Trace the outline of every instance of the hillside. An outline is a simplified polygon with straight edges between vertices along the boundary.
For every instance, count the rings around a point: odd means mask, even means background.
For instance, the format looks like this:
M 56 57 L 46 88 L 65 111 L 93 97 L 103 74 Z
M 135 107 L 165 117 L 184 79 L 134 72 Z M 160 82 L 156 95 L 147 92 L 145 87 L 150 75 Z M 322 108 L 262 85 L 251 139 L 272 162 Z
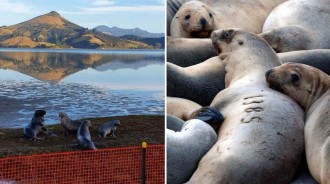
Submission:
M 141 42 L 122 39 L 120 38 L 102 33 L 95 30 L 90 30 L 82 27 L 67 20 L 55 11 L 51 12 L 21 23 L 10 26 L 4 26 L 0 27 L 0 47 L 30 48 L 101 48 L 99 49 L 113 48 L 142 49 L 151 48 L 153 47 Z
M 164 37 L 156 38 L 145 38 L 137 36 L 131 35 L 127 35 L 119 37 L 125 39 L 129 40 L 142 42 L 152 46 L 156 49 L 164 49 L 165 47 L 165 39 Z
M 115 27 L 110 28 L 106 26 L 102 25 L 95 28 L 92 30 L 96 30 L 106 34 L 114 36 L 119 37 L 127 35 L 132 35 L 145 38 L 160 38 L 165 36 L 164 33 L 151 33 L 147 31 L 143 30 L 139 29 L 141 28 L 126 29 Z

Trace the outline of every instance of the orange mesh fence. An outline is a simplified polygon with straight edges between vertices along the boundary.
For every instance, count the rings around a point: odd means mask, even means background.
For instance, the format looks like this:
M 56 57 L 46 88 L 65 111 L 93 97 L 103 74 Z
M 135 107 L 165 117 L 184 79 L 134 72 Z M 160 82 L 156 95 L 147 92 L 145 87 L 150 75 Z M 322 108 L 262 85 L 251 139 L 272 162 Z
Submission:
M 142 147 L 128 147 L 126 148 L 113 148 L 90 151 L 68 152 L 37 155 L 13 157 L 4 158 L 0 159 L 0 184 L 23 183 L 32 183 L 34 184 L 45 183 L 49 184 L 54 183 L 84 183 L 88 184 L 93 183 L 112 183 L 116 184 L 141 183 L 142 153 Z M 164 145 L 149 145 L 146 150 L 146 183 L 154 184 L 165 182 L 164 168 L 165 164 Z

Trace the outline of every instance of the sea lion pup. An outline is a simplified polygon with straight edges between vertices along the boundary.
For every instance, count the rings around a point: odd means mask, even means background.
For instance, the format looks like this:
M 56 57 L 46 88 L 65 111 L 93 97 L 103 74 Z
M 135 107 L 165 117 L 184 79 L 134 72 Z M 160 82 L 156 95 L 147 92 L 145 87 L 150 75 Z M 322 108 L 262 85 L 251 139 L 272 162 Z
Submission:
M 78 145 L 85 149 L 93 150 L 97 150 L 97 149 L 91 139 L 90 131 L 89 130 L 90 125 L 91 127 L 91 122 L 88 120 L 84 120 L 81 125 L 80 125 L 78 130 L 77 133 Z
M 67 133 L 76 133 L 78 131 L 79 127 L 83 121 L 81 120 L 73 120 L 70 118 L 69 117 L 66 113 L 62 112 L 60 112 L 59 115 L 61 122 L 62 127 L 64 128 Z
M 32 140 L 39 139 L 43 139 L 36 136 L 40 133 L 44 133 L 51 136 L 57 136 L 56 134 L 50 131 L 45 127 L 44 121 L 44 116 L 46 113 L 46 111 L 42 110 L 36 110 L 32 119 L 30 123 L 24 127 L 23 131 L 24 135 L 25 138 L 30 139 L 34 139 Z
M 118 120 L 115 120 L 108 122 L 101 125 L 99 129 L 99 136 L 105 138 L 107 134 L 112 133 L 112 136 L 115 137 L 116 137 L 115 134 L 114 134 L 118 127 L 119 125 L 120 127 L 120 121 Z
M 167 183 L 174 184 L 180 184 L 189 180 L 190 177 L 197 167 L 199 161 L 206 152 L 213 146 L 217 139 L 216 133 L 218 130 L 222 121 L 224 119 L 221 113 L 214 109 L 209 107 L 205 108 L 198 109 L 194 114 L 193 119 L 189 120 L 183 124 L 181 130 L 177 131 L 166 129 L 167 145 Z M 172 123 L 168 121 L 173 119 L 169 118 L 167 123 Z
M 303 64 L 287 63 L 267 71 L 266 76 L 267 81 L 271 87 L 291 97 L 304 109 L 306 114 L 305 123 L 305 144 L 306 156 L 309 169 L 314 179 L 323 184 L 330 183 L 330 76 L 317 69 Z
M 242 31 L 238 29 L 230 29 L 228 30 L 218 30 L 212 33 L 212 37 L 213 43 L 225 68 L 226 72 L 225 80 L 226 88 L 217 94 L 210 106 L 222 113 L 225 118 L 218 132 L 218 139 L 214 146 L 210 149 L 200 161 L 197 169 L 188 183 L 278 183 L 288 183 L 293 179 L 297 172 L 303 151 L 304 146 L 303 131 L 304 126 L 302 109 L 290 98 L 283 94 L 269 88 L 264 77 L 264 73 L 271 68 L 281 64 L 276 54 L 266 41 L 255 34 Z
M 330 5 L 328 0 L 291 0 L 286 2 L 285 2 L 274 9 L 267 18 L 264 24 L 261 36 L 271 45 L 276 52 L 286 52 L 296 50 L 325 49 L 330 49 L 330 34 L 329 30 L 330 20 Z

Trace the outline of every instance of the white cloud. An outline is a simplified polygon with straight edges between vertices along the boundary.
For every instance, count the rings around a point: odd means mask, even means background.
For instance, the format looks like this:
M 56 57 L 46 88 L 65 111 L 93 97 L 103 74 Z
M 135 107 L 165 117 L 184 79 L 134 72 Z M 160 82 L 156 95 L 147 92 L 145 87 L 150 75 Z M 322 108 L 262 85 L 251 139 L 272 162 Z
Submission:
M 115 6 L 97 7 L 77 7 L 81 10 L 86 13 L 98 13 L 123 12 L 144 12 L 155 11 L 159 11 L 164 12 L 164 6 L 151 6 L 142 5 L 138 6 Z
M 21 13 L 23 14 L 28 13 L 32 13 L 32 8 L 25 4 L 25 3 L 17 1 L 7 0 L 0 0 L 0 11 L 2 12 L 6 12 Z
M 93 0 L 92 3 L 92 5 L 99 6 L 105 6 L 115 4 L 115 1 L 111 0 Z

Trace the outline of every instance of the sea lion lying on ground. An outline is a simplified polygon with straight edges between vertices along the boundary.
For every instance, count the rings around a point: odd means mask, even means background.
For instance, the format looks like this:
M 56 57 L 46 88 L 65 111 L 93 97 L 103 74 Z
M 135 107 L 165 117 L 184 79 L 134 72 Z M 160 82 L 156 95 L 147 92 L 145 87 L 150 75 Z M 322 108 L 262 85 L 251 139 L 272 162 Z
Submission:
M 78 131 L 79 127 L 82 123 L 84 121 L 80 120 L 73 120 L 70 118 L 69 117 L 66 113 L 62 112 L 60 112 L 59 115 L 61 122 L 61 124 L 64 129 L 67 133 L 76 133 Z

